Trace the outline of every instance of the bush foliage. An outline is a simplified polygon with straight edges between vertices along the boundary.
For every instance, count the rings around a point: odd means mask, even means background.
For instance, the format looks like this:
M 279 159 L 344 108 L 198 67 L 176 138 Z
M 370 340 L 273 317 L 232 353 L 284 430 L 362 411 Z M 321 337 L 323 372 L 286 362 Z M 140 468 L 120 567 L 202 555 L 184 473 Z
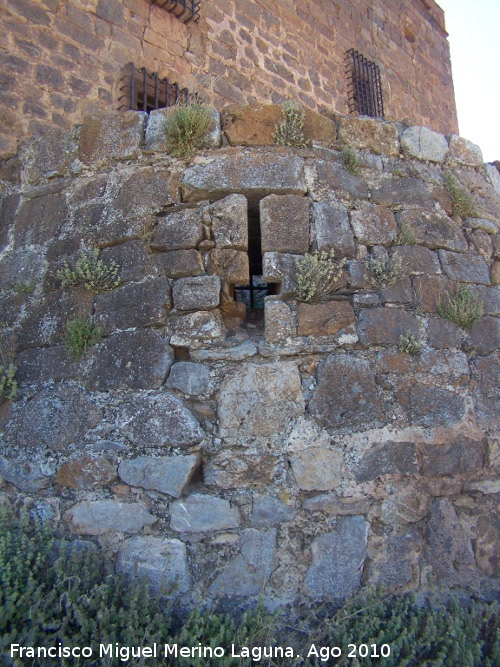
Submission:
M 174 157 L 183 158 L 189 158 L 202 146 L 212 122 L 212 113 L 209 107 L 202 104 L 196 97 L 192 100 L 174 107 L 168 117 L 168 123 L 166 129 L 166 139 L 167 149 Z
M 83 255 L 78 259 L 74 268 L 70 268 L 67 262 L 64 263 L 63 268 L 57 271 L 56 275 L 63 288 L 72 287 L 82 287 L 97 294 L 112 290 L 120 285 L 119 270 L 120 268 L 116 262 L 112 261 L 109 265 L 104 263 L 99 257 L 99 251 L 95 250 L 90 256 Z
M 334 260 L 334 250 L 328 252 L 324 251 L 317 251 L 305 255 L 301 258 L 295 261 L 296 271 L 295 275 L 297 286 L 295 293 L 297 300 L 306 302 L 319 303 L 329 301 L 341 286 L 341 279 L 343 275 L 343 268 L 346 262 L 345 258 L 339 261 Z
M 77 317 L 67 323 L 66 334 L 63 342 L 70 352 L 73 358 L 78 359 L 84 356 L 89 348 L 96 344 L 100 339 L 102 335 L 102 330 L 94 326 L 93 322 L 90 318 L 82 317 Z
M 444 184 L 452 199 L 453 205 L 453 214 L 458 216 L 463 219 L 470 217 L 477 217 L 477 211 L 473 200 L 468 190 L 458 185 L 457 181 L 454 176 L 449 172 L 444 173 Z
M 305 138 L 304 131 L 304 123 L 305 113 L 301 111 L 298 103 L 294 101 L 287 101 L 282 104 L 282 109 L 283 121 L 276 126 L 273 135 L 276 145 L 281 146 L 301 148 L 306 147 L 308 143 Z
M 453 322 L 463 329 L 472 329 L 477 323 L 482 316 L 483 310 L 483 303 L 472 295 L 471 288 L 463 284 L 459 284 L 454 293 L 450 294 L 444 299 L 439 300 L 437 306 L 438 314 L 445 319 Z

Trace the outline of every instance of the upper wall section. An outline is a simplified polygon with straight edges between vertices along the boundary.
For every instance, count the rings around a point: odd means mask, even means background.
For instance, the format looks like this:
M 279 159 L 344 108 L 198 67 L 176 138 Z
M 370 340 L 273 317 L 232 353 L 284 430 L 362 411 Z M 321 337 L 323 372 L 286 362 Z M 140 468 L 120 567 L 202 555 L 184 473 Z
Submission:
M 0 30 L 0 159 L 15 155 L 20 140 L 43 133 L 46 127 L 68 128 L 79 122 L 90 105 L 109 112 L 118 110 L 119 86 L 125 67 L 131 62 L 198 92 L 219 108 L 228 103 L 245 104 L 297 99 L 306 107 L 323 112 L 347 113 L 347 86 L 343 54 L 353 47 L 380 67 L 386 118 L 407 119 L 446 134 L 458 132 L 448 44 L 443 12 L 432 0 L 278 0 L 201 0 L 200 21 L 185 24 L 148 0 L 4 0 L 0 4 L 1 25 Z

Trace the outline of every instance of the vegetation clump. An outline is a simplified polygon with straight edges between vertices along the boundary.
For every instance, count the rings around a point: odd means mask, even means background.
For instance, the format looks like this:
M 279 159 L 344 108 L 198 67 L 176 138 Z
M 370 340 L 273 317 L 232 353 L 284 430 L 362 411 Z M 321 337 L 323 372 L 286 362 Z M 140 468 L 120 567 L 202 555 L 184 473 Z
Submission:
M 88 349 L 101 340 L 102 332 L 100 328 L 95 327 L 91 319 L 84 317 L 77 317 L 67 323 L 66 332 L 64 343 L 70 352 L 72 357 L 76 359 L 82 358 L 86 353 Z
M 453 207 L 453 214 L 458 216 L 463 219 L 470 217 L 477 217 L 477 211 L 473 200 L 469 192 L 464 188 L 458 185 L 456 178 L 449 172 L 444 173 L 444 183 L 446 188 L 452 199 Z
M 15 379 L 17 368 L 14 364 L 15 348 L 14 335 L 8 332 L 5 324 L 0 324 L 0 402 L 3 400 L 12 400 L 15 396 L 17 392 L 17 383 Z
M 295 260 L 296 272 L 295 276 L 297 284 L 295 292 L 295 296 L 297 300 L 305 302 L 319 303 L 331 300 L 333 296 L 342 286 L 341 279 L 343 275 L 343 269 L 346 261 L 345 258 L 339 261 L 334 259 L 334 250 L 327 251 L 317 251 L 304 255 L 302 258 Z
M 482 316 L 483 312 L 483 303 L 472 294 L 470 287 L 463 284 L 458 284 L 454 293 L 449 293 L 445 299 L 439 299 L 437 306 L 438 314 L 445 319 L 453 322 L 463 329 L 469 330 L 473 328 Z
M 305 138 L 304 131 L 304 121 L 305 115 L 296 101 L 287 101 L 282 104 L 282 113 L 284 120 L 275 127 L 275 131 L 272 135 L 275 141 L 276 145 L 281 146 L 301 148 L 306 147 L 308 143 Z
M 189 101 L 177 104 L 168 115 L 168 121 L 165 132 L 167 149 L 174 157 L 183 158 L 189 158 L 202 146 L 212 122 L 212 113 L 209 107 L 205 106 L 197 97 L 193 96 Z
M 355 152 L 350 148 L 344 148 L 342 151 L 342 163 L 345 169 L 352 175 L 358 175 L 359 171 L 359 164 L 357 156 Z
M 421 353 L 421 343 L 412 335 L 410 331 L 407 331 L 404 335 L 400 335 L 398 343 L 398 352 L 404 353 L 415 356 Z
M 417 240 L 415 235 L 411 228 L 401 223 L 398 234 L 393 243 L 394 246 L 413 245 L 417 244 Z
M 67 262 L 64 263 L 63 268 L 56 272 L 57 279 L 61 281 L 62 288 L 75 287 L 82 287 L 97 294 L 112 290 L 120 285 L 121 281 L 119 274 L 120 267 L 117 263 L 113 261 L 108 265 L 99 258 L 99 251 L 95 250 L 91 255 L 82 254 L 76 263 L 75 268 L 70 268 Z
M 366 266 L 369 272 L 368 280 L 377 290 L 384 289 L 403 279 L 405 276 L 402 266 L 402 258 L 396 253 L 391 256 L 385 254 L 377 259 L 372 257 L 366 261 Z

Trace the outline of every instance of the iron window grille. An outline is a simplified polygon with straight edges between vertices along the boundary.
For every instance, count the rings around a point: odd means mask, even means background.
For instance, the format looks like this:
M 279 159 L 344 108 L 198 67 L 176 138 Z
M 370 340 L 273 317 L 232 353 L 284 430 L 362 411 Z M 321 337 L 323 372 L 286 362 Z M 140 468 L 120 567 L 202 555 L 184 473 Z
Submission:
M 345 62 L 348 90 L 348 101 L 349 113 L 358 113 L 361 115 L 384 118 L 384 112 L 381 80 L 379 67 L 372 61 L 370 61 L 356 50 L 350 49 L 345 54 Z
M 150 0 L 151 3 L 160 7 L 171 13 L 185 23 L 192 21 L 199 21 L 201 0 Z
M 120 110 L 136 110 L 148 112 L 157 109 L 170 107 L 180 103 L 187 103 L 189 96 L 188 88 L 180 88 L 179 83 L 171 83 L 168 78 L 160 78 L 158 72 L 149 73 L 145 67 L 137 68 L 134 63 L 130 63 L 120 85 Z

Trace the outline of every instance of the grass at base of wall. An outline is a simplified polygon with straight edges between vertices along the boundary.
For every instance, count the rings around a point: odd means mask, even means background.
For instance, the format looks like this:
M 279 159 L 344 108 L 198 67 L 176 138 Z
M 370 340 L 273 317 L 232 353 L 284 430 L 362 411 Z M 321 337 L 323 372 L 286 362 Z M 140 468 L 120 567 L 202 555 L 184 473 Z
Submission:
M 384 595 L 376 592 L 360 594 L 329 615 L 318 605 L 305 609 L 301 619 L 287 624 L 281 616 L 268 614 L 261 603 L 248 612 L 232 615 L 199 609 L 186 618 L 176 618 L 169 607 L 163 608 L 142 582 L 126 585 L 95 548 L 84 542 L 69 544 L 55 540 L 50 527 L 23 515 L 18 518 L 7 503 L 0 507 L 0 665 L 12 667 L 40 667 L 61 665 L 117 667 L 121 665 L 164 665 L 184 667 L 219 667 L 259 665 L 281 666 L 352 665 L 395 667 L 497 667 L 500 663 L 500 605 L 448 597 L 448 601 L 417 605 L 411 595 Z M 11 654 L 11 644 L 27 647 L 91 647 L 92 658 L 56 657 L 49 660 Z M 157 643 L 158 658 L 132 657 L 131 647 L 151 647 Z M 181 646 L 206 649 L 204 658 L 196 651 L 189 657 L 180 655 Z M 164 644 L 177 645 L 177 654 L 164 659 Z M 99 644 L 112 645 L 113 655 L 100 656 Z

